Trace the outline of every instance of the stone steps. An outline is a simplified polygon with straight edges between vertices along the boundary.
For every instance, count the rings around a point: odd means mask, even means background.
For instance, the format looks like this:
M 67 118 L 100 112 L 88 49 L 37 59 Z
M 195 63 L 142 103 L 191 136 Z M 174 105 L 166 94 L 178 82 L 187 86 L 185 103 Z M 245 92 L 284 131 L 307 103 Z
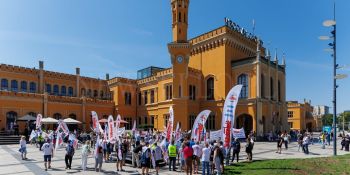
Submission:
M 15 144 L 19 144 L 20 138 L 20 136 L 8 136 L 0 135 L 0 145 L 6 145 Z

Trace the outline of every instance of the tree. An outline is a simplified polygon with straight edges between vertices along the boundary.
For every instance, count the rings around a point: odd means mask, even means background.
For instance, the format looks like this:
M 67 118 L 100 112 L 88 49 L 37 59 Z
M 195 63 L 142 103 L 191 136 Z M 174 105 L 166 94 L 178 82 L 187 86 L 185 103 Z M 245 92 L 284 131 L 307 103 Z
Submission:
M 338 120 L 339 126 L 342 130 L 343 128 L 342 129 L 343 125 L 343 122 L 345 123 L 344 126 L 345 124 L 344 128 L 346 129 L 348 128 L 347 126 L 349 125 L 347 125 L 350 120 L 350 111 L 346 111 L 342 113 L 338 116 Z M 344 119 L 346 121 L 343 121 Z
M 322 120 L 323 126 L 332 126 L 333 122 L 333 114 L 327 114 L 322 116 Z

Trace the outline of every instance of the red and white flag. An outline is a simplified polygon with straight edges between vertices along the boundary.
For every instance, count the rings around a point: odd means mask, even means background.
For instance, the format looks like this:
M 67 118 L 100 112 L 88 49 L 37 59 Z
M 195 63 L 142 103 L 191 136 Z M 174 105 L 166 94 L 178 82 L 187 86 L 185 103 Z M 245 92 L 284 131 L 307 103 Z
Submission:
M 97 113 L 95 111 L 91 111 L 92 115 L 92 119 L 91 117 L 92 123 L 92 127 L 96 133 L 99 133 L 101 128 L 101 126 L 100 126 Z
M 115 143 L 115 129 L 114 120 L 112 115 L 109 115 L 108 120 L 108 138 L 111 143 Z
M 167 124 L 166 133 L 166 137 L 168 140 L 170 142 L 172 138 L 173 127 L 174 117 L 174 111 L 172 106 L 170 106 L 169 111 L 169 119 Z
M 36 129 L 37 129 L 41 128 L 42 122 L 42 115 L 40 114 L 38 114 L 36 120 Z

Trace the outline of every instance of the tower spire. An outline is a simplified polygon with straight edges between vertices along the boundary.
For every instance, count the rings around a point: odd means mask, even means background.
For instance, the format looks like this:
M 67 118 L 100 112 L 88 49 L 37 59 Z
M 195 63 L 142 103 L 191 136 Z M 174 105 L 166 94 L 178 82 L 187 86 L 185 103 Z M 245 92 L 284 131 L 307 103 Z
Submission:
M 286 64 L 285 57 L 285 53 L 283 53 L 282 60 L 282 66 L 285 66 Z
M 277 49 L 276 47 L 275 51 L 275 55 L 274 60 L 277 64 L 278 62 Z
M 172 18 L 173 18 L 172 22 L 173 42 L 180 43 L 187 42 L 187 38 L 188 20 L 188 12 L 189 0 L 171 0 L 172 14 Z

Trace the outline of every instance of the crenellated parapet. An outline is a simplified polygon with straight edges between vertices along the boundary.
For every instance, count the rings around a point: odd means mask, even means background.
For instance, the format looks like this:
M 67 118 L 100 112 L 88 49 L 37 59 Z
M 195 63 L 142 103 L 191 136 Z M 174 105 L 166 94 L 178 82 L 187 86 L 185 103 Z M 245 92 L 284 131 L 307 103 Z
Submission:
M 26 74 L 28 75 L 29 74 L 35 75 L 38 74 L 39 70 L 34 68 L 29 68 L 18 66 L 11 65 L 5 64 L 0 64 L 0 70 L 6 72 L 10 72 Z
M 62 73 L 50 71 L 44 71 L 44 77 L 47 78 L 62 79 L 66 80 L 75 81 L 76 79 L 76 75 Z
M 226 26 L 221 27 L 194 38 L 189 41 L 192 45 L 191 55 L 193 55 L 213 49 L 220 46 L 226 45 L 242 52 L 248 55 L 252 56 L 256 54 L 256 41 L 246 37 L 242 34 L 241 33 Z M 261 47 L 262 53 L 263 56 L 265 52 L 265 48 Z

